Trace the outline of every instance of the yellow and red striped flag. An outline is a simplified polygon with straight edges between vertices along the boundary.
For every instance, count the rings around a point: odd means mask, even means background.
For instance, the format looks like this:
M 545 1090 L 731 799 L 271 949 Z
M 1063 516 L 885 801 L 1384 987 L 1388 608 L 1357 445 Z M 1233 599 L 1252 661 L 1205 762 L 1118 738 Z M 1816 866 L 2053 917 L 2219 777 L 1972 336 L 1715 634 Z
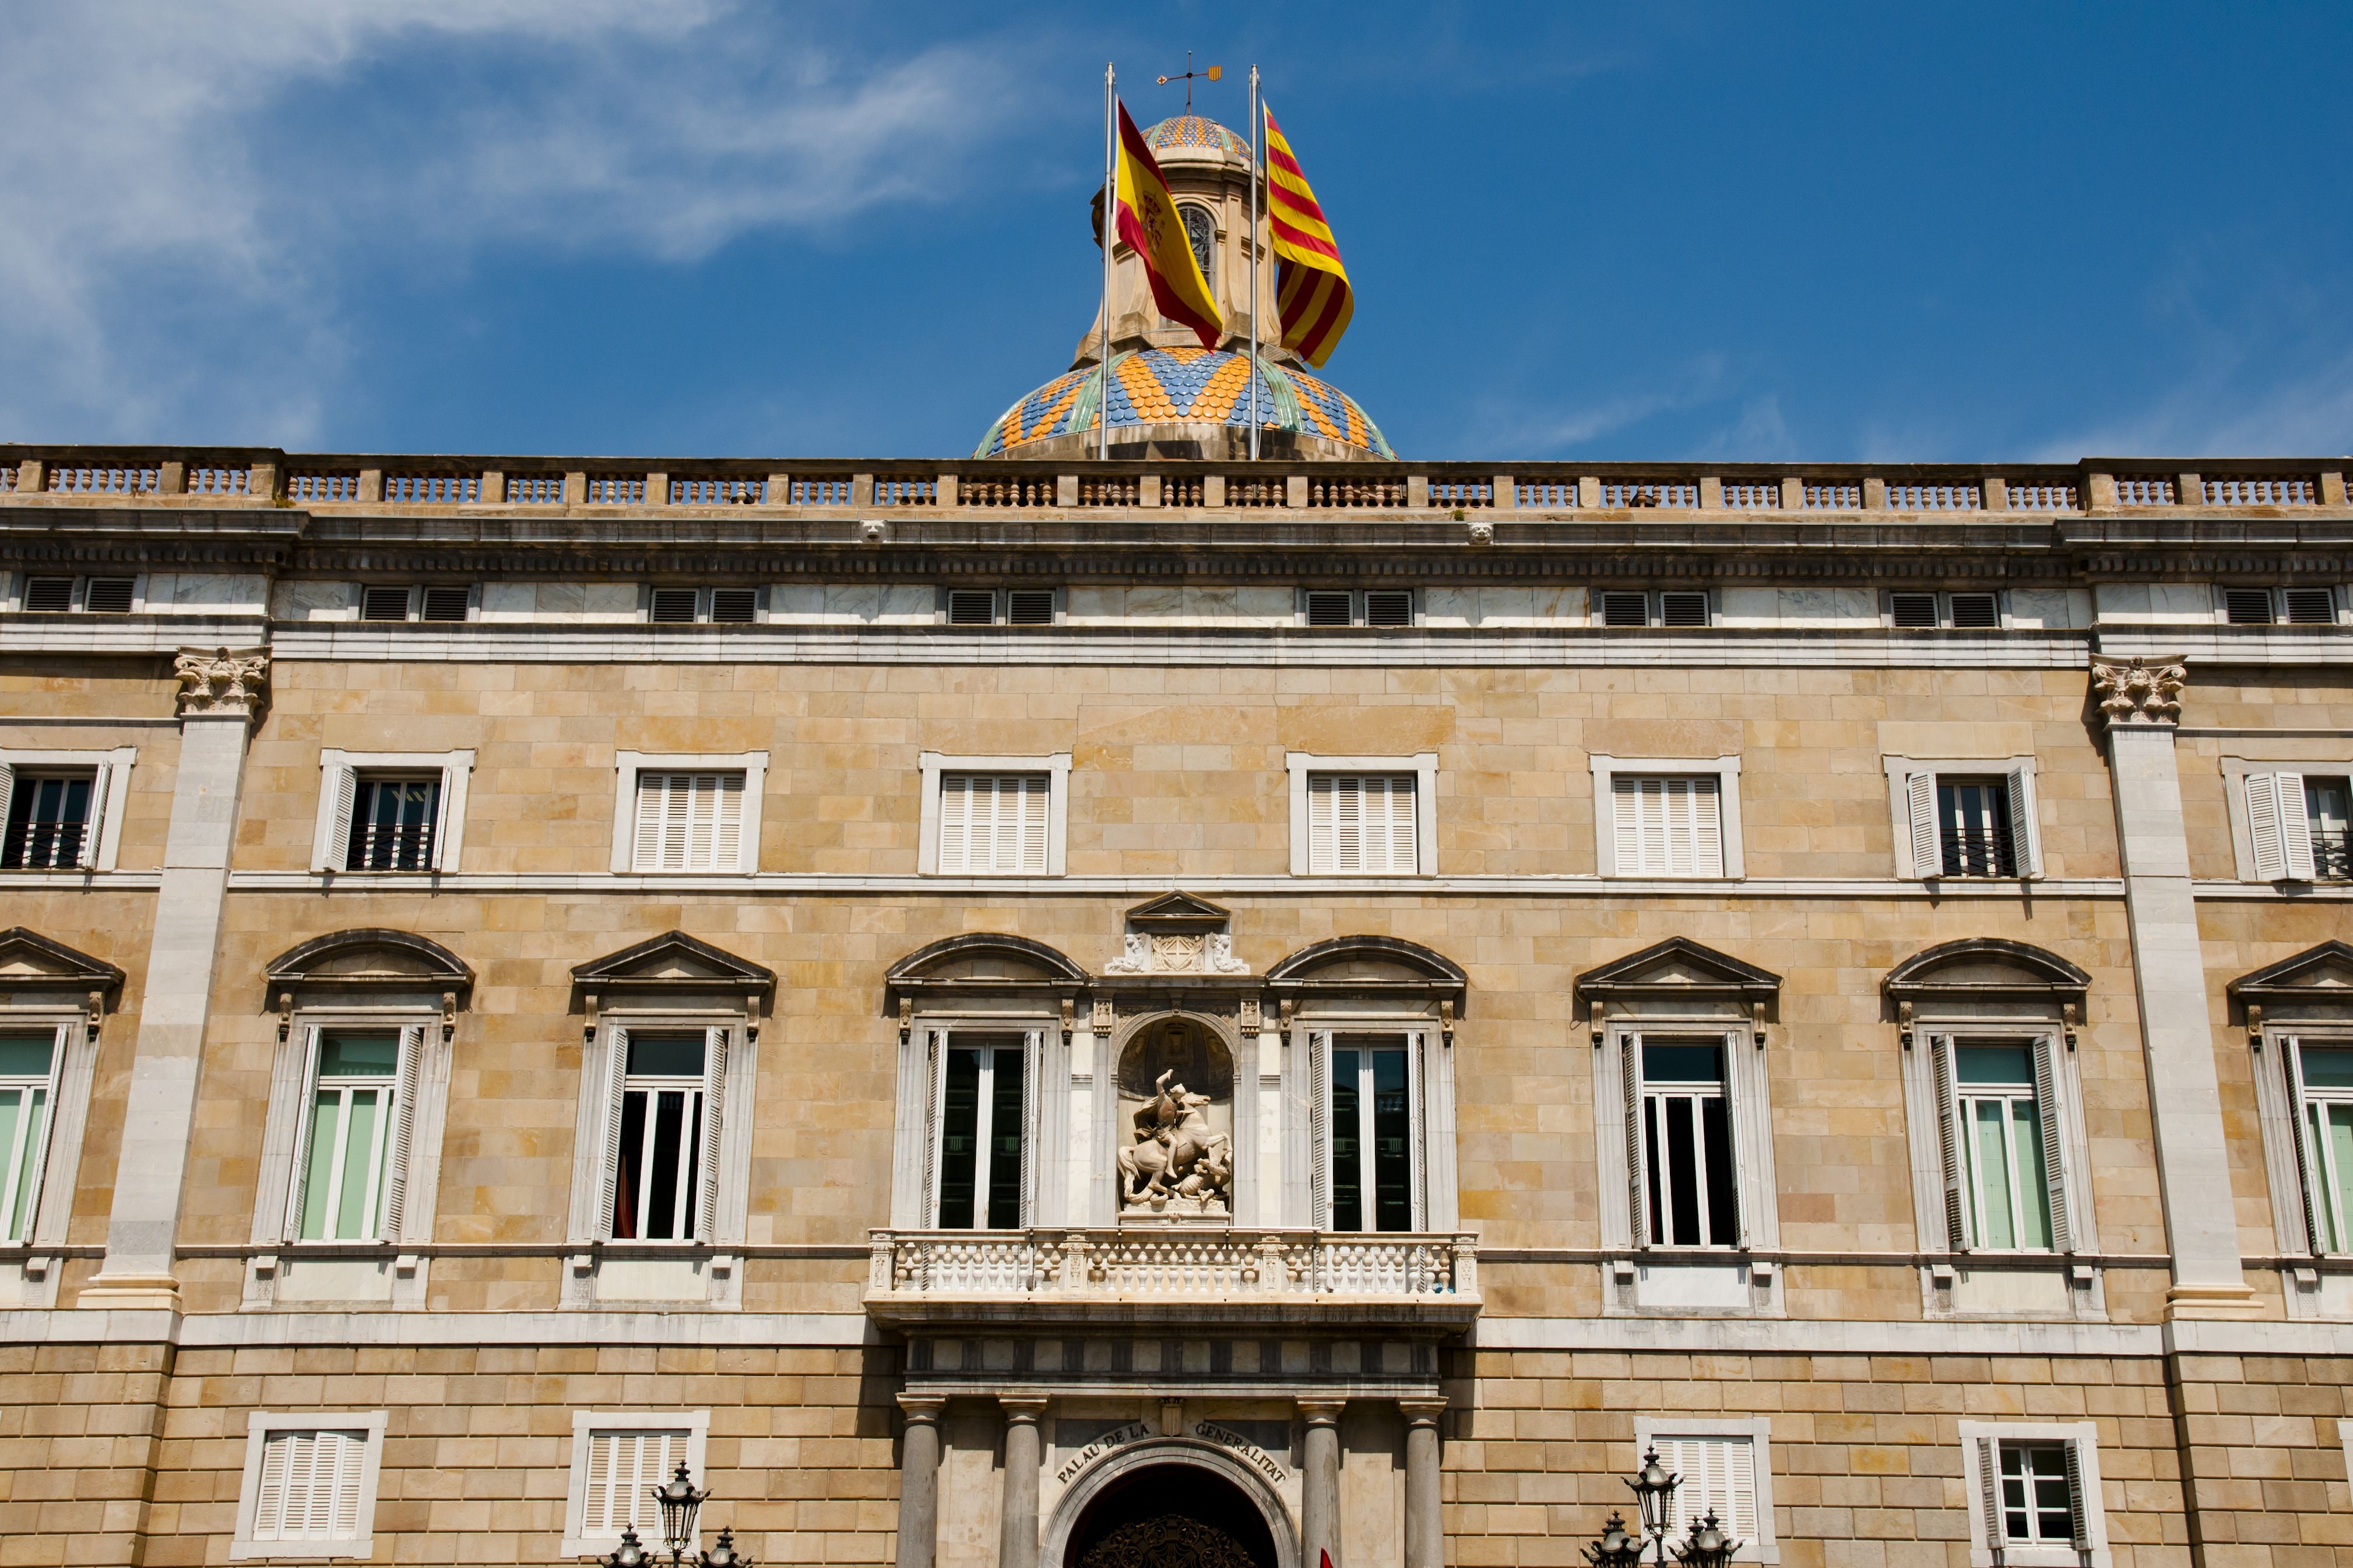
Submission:
M 1147 143 L 1121 102 L 1118 108 L 1119 152 L 1116 173 L 1116 233 L 1142 260 L 1160 314 L 1194 331 L 1205 349 L 1215 349 L 1223 323 L 1201 272 L 1168 186 Z
M 1269 109 L 1264 113 L 1266 182 L 1271 237 L 1278 258 L 1277 309 L 1284 343 L 1315 367 L 1322 367 L 1349 324 L 1353 311 L 1353 292 L 1331 230 L 1314 193 Z

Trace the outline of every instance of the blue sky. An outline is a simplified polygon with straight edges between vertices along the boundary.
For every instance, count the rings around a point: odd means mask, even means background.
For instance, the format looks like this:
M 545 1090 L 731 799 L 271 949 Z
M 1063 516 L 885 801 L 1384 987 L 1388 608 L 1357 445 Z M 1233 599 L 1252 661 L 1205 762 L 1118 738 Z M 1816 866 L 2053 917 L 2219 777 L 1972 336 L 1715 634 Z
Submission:
M 957 457 L 1018 395 L 1065 367 L 1098 284 L 1085 208 L 1099 163 L 1099 70 L 1112 58 L 1140 122 L 1182 104 L 1149 79 L 1196 54 L 1228 69 L 1197 105 L 1239 127 L 1252 60 L 1324 204 L 1359 290 L 1355 325 L 1327 367 L 1409 457 L 1985 460 L 2116 454 L 2340 454 L 2353 447 L 2352 6 L 1353 5 L 804 7 L 710 0 L 1 1 L 0 440 L 258 443 L 335 450 Z

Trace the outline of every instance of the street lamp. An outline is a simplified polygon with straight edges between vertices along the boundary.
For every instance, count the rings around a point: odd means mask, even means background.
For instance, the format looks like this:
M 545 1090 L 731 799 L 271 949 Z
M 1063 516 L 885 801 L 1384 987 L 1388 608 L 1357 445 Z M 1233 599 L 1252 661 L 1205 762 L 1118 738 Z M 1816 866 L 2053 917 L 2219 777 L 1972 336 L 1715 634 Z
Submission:
M 1641 1535 L 1630 1532 L 1620 1513 L 1613 1510 L 1599 1541 L 1582 1551 L 1591 1568 L 1640 1568 L 1646 1552 L 1653 1552 L 1657 1568 L 1666 1568 L 1670 1555 L 1667 1537 L 1674 1517 L 1672 1501 L 1683 1478 L 1667 1470 L 1653 1446 L 1646 1451 L 1639 1473 L 1626 1483 L 1637 1497 Z M 1730 1539 L 1711 1509 L 1693 1526 L 1687 1542 L 1673 1548 L 1674 1561 L 1684 1568 L 1727 1568 L 1743 1543 Z
M 701 1506 L 712 1494 L 693 1486 L 687 1464 L 681 1462 L 669 1482 L 649 1489 L 660 1511 L 664 1541 L 671 1568 L 756 1568 L 752 1561 L 736 1551 L 731 1529 L 723 1529 L 712 1548 L 690 1557 L 696 1537 L 696 1521 Z M 641 1542 L 633 1526 L 624 1528 L 615 1551 L 597 1559 L 602 1568 L 659 1568 L 659 1549 L 650 1552 Z

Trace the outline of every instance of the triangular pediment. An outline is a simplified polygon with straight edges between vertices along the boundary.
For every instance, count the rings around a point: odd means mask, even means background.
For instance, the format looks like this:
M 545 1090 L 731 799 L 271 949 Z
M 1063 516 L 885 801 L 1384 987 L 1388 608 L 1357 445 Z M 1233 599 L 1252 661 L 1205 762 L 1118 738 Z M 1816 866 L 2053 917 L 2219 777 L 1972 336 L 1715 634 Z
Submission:
M 1780 976 L 1684 938 L 1675 937 L 1588 971 L 1575 982 L 1579 997 L 1627 994 L 1736 995 L 1749 1001 L 1771 1000 L 1780 988 Z
M 674 990 L 773 991 L 776 977 L 770 970 L 676 930 L 575 967 L 572 973 L 575 984 L 588 992 L 623 992 L 635 989 Z
M 362 928 L 325 934 L 297 945 L 269 964 L 265 972 L 272 995 L 306 987 L 407 989 L 422 991 L 467 991 L 474 979 L 472 969 L 447 947 L 415 933 L 382 928 Z
M 1216 929 L 1226 925 L 1230 920 L 1230 911 L 1180 890 L 1173 890 L 1127 910 L 1125 918 L 1128 923 L 1147 929 L 1174 930 Z
M 2234 999 L 2270 1005 L 2297 1001 L 2344 1005 L 2353 1004 L 2353 946 L 2333 940 L 2232 981 L 2227 990 Z
M 28 989 L 86 992 L 94 990 L 111 994 L 120 990 L 124 973 L 117 966 L 19 926 L 0 931 L 0 990 Z

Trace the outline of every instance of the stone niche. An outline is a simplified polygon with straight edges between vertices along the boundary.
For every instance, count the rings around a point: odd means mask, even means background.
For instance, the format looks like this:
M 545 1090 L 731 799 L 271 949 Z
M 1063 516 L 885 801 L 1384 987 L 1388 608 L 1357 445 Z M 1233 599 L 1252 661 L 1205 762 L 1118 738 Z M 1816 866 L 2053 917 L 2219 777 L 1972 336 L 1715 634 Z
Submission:
M 1218 1031 L 1203 1019 L 1178 1015 L 1151 1019 L 1140 1025 L 1125 1042 L 1118 1059 L 1115 1158 L 1120 1223 L 1229 1223 L 1233 1209 L 1235 1062 L 1231 1051 Z

